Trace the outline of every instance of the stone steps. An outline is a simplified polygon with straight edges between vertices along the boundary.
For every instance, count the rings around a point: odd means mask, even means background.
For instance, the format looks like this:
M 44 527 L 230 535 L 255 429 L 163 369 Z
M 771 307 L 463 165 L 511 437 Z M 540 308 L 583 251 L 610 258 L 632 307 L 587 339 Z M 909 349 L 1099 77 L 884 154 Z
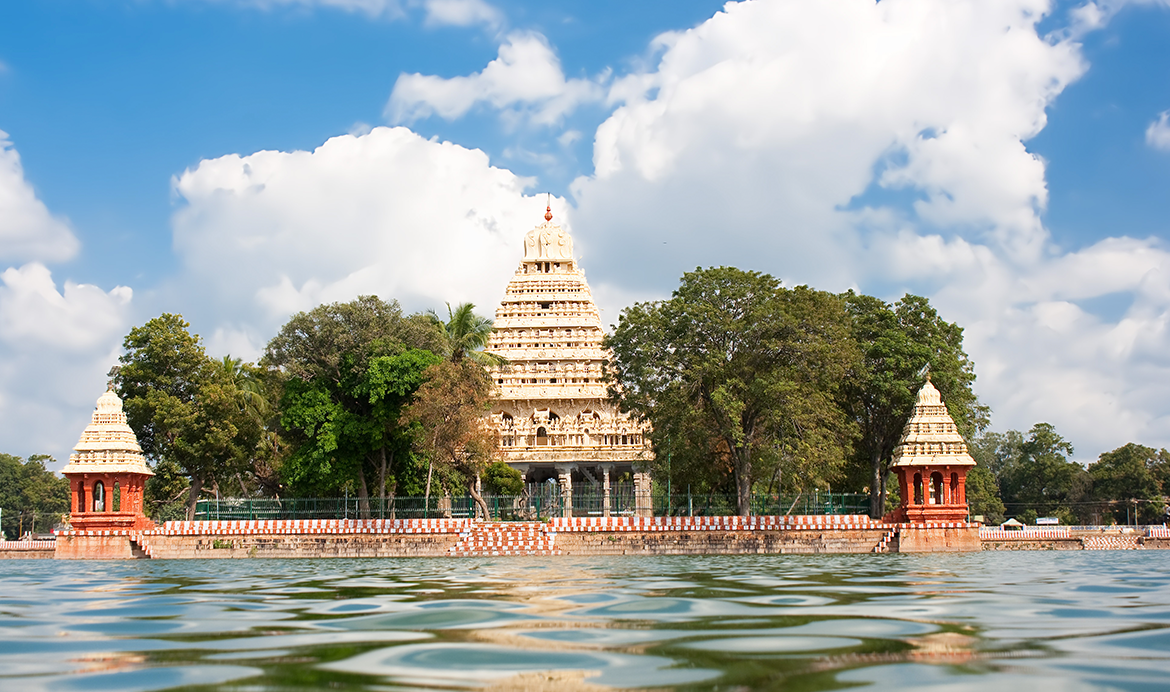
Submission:
M 450 555 L 460 557 L 487 556 L 559 555 L 560 551 L 554 548 L 555 532 L 547 531 L 547 525 L 533 522 L 516 523 L 485 522 L 474 524 L 469 530 L 460 534 L 460 542 L 451 548 Z
M 1138 537 L 1135 535 L 1124 535 L 1120 536 L 1085 536 L 1081 538 L 1082 546 L 1084 550 L 1137 550 L 1143 547 L 1138 542 Z
M 892 528 L 884 534 L 878 545 L 874 546 L 873 551 L 875 553 L 887 553 L 892 551 L 891 545 L 896 544 L 898 531 L 897 528 Z

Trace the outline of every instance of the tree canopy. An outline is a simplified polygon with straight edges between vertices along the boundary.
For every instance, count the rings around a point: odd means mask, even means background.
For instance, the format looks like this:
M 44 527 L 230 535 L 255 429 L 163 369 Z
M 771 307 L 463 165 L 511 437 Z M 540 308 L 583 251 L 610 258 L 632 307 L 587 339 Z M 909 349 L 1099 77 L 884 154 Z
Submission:
M 125 351 L 114 379 L 128 419 L 148 459 L 173 463 L 190 479 L 187 515 L 193 519 L 196 503 L 204 486 L 208 484 L 217 489 L 222 481 L 237 479 L 255 457 L 262 437 L 263 422 L 249 411 L 248 399 L 235 368 L 226 368 L 207 357 L 198 336 L 188 333 L 189 324 L 179 315 L 164 314 L 130 330 L 123 345 Z
M 47 470 L 45 465 L 54 463 L 53 458 L 47 455 L 33 455 L 26 459 L 0 452 L 0 539 L 17 539 L 25 532 L 47 532 L 58 524 L 62 515 L 70 510 L 70 489 L 68 481 Z
M 280 401 L 281 421 L 294 447 L 283 467 L 283 476 L 296 493 L 329 496 L 353 488 L 367 512 L 371 479 L 375 479 L 377 494 L 384 498 L 397 481 L 397 474 L 411 469 L 409 426 L 402 421 L 401 410 L 426 379 L 425 371 L 441 359 L 434 352 L 442 350 L 445 342 L 433 322 L 424 316 L 404 316 L 396 302 L 385 302 L 374 296 L 364 296 L 348 303 L 333 303 L 294 315 L 269 344 L 262 363 L 283 372 L 283 394 Z
M 849 451 L 852 428 L 837 403 L 837 387 L 858 358 L 856 344 L 849 338 L 841 299 L 806 287 L 785 290 L 776 279 L 765 274 L 721 267 L 689 271 L 669 300 L 637 304 L 623 311 L 617 326 L 605 344 L 615 355 L 608 371 L 612 384 L 611 393 L 625 411 L 652 422 L 657 473 L 667 472 L 664 462 L 669 455 L 672 472 L 681 472 L 695 485 L 734 490 L 739 513 L 748 514 L 752 488 L 758 482 L 786 472 L 806 486 L 827 482 L 839 472 Z
M 840 390 L 842 407 L 857 424 L 858 433 L 854 447 L 854 472 L 865 471 L 870 493 L 870 515 L 877 518 L 883 515 L 886 486 L 892 454 L 914 405 L 916 392 L 922 387 L 928 370 L 960 432 L 968 439 L 987 425 L 989 410 L 979 403 L 972 389 L 975 379 L 974 366 L 962 348 L 962 328 L 941 318 L 926 298 L 907 294 L 893 305 L 874 297 L 850 292 L 843 294 L 852 335 L 862 353 Z

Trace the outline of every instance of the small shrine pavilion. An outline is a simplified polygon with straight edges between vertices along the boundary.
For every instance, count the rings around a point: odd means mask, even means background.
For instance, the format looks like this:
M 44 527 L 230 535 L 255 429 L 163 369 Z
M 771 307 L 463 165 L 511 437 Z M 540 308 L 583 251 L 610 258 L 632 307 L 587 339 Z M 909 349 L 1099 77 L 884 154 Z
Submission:
M 154 474 L 146 464 L 141 448 L 126 419 L 121 400 L 110 387 L 97 401 L 91 422 L 84 430 L 62 474 L 69 479 L 71 490 L 71 525 L 74 530 L 140 530 L 152 528 L 153 524 L 143 513 L 143 498 L 146 479 Z
M 967 446 L 942 400 L 941 395 L 928 379 L 918 393 L 914 410 L 893 453 L 892 468 L 898 477 L 901 505 L 890 518 L 897 522 L 917 524 L 932 522 L 967 522 L 968 508 L 965 493 L 965 478 L 968 471 L 976 463 L 969 453 Z

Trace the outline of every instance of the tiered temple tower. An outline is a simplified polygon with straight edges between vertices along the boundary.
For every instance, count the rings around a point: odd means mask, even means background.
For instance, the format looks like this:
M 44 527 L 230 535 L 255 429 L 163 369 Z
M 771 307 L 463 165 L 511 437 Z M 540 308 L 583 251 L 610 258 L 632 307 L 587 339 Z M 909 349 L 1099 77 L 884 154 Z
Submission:
M 552 222 L 551 209 L 546 209 L 545 222 L 528 233 L 524 242 L 524 256 L 498 309 L 487 351 L 507 359 L 508 365 L 491 370 L 499 394 L 491 413 L 491 424 L 497 431 L 503 460 L 523 474 L 530 493 L 546 491 L 554 478 L 566 516 L 596 514 L 604 517 L 618 511 L 650 515 L 650 475 L 640 470 L 651 458 L 647 427 L 622 414 L 609 402 L 601 368 L 610 355 L 602 347 L 603 331 L 601 319 L 582 270 L 574 257 L 572 237 Z
M 98 398 L 91 422 L 84 430 L 67 465 L 61 472 L 69 479 L 71 490 L 71 525 L 74 530 L 140 530 L 154 527 L 143 513 L 143 498 L 145 482 L 153 473 L 146 464 L 135 434 L 127 423 L 121 400 L 111 388 Z
M 902 437 L 893 454 L 892 468 L 898 476 L 901 504 L 891 519 L 900 522 L 918 523 L 933 522 L 967 522 L 968 507 L 965 495 L 965 478 L 968 471 L 976 463 L 969 453 L 966 445 L 938 392 L 928 378 L 919 392 L 913 414 L 905 426 Z

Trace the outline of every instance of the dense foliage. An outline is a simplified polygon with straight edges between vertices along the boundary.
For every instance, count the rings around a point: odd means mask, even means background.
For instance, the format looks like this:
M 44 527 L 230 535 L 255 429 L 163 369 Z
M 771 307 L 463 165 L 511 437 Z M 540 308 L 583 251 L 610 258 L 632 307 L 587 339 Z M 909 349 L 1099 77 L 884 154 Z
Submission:
M 28 532 L 43 533 L 50 531 L 59 524 L 62 516 L 69 511 L 70 493 L 68 481 L 47 470 L 46 464 L 55 462 L 51 457 L 44 455 L 32 455 L 27 460 L 0 452 L 0 526 L 3 539 L 10 540 L 18 538 Z
M 187 516 L 192 519 L 196 503 L 205 485 L 219 495 L 221 484 L 238 482 L 241 492 L 250 491 L 243 474 L 262 479 L 262 469 L 270 468 L 274 449 L 266 448 L 265 424 L 258 370 L 228 357 L 218 362 L 207 356 L 198 336 L 188 333 L 189 325 L 179 315 L 165 314 L 131 330 L 123 344 L 125 352 L 114 377 L 130 425 L 135 431 L 147 457 L 177 469 L 188 478 Z M 153 481 L 146 500 L 156 502 L 171 500 L 159 497 L 159 485 L 166 478 Z
M 928 372 L 979 464 L 968 474 L 967 493 L 971 512 L 995 523 L 1006 517 L 1056 516 L 1066 523 L 1162 521 L 1170 482 L 1170 453 L 1131 443 L 1102 455 L 1087 468 L 1072 460 L 1073 446 L 1045 422 L 1024 432 L 984 433 L 990 412 L 974 396 L 974 366 L 963 350 L 963 328 L 942 319 L 926 298 L 907 294 L 893 304 L 851 291 L 836 295 L 801 286 L 789 289 L 767 274 L 718 266 L 686 273 L 670 298 L 626 308 L 606 344 L 615 354 L 607 369 L 611 396 L 627 412 L 650 423 L 654 457 L 648 464 L 656 479 L 704 496 L 729 495 L 740 513 L 747 513 L 753 493 L 799 495 L 819 489 L 870 493 L 870 514 L 880 516 L 898 500 L 889 479 L 892 453 Z M 156 474 L 147 482 L 147 511 L 158 520 L 192 515 L 199 497 L 357 496 L 361 513 L 369 512 L 369 499 L 469 492 L 486 514 L 478 482 L 492 495 L 523 492 L 521 475 L 495 458 L 495 439 L 482 421 L 490 407 L 491 385 L 484 368 L 500 360 L 483 351 L 493 326 L 469 304 L 448 307 L 445 322 L 433 312 L 405 315 L 396 302 L 365 296 L 295 314 L 269 343 L 259 364 L 210 358 L 181 315 L 165 314 L 129 331 L 114 379 L 129 419 Z M 68 483 L 44 469 L 45 457 L 0 457 L 4 533 L 49 528 L 69 506 Z
M 871 514 L 882 515 L 890 458 L 928 369 L 960 428 L 967 433 L 986 426 L 987 412 L 971 391 L 975 370 L 962 349 L 962 329 L 941 319 L 925 298 L 907 295 L 895 305 L 851 292 L 838 296 L 802 286 L 787 290 L 772 276 L 722 267 L 690 271 L 669 300 L 637 304 L 625 310 L 607 344 L 614 352 L 612 393 L 624 409 L 652 422 L 657 474 L 671 473 L 700 491 L 735 492 L 739 512 L 744 514 L 752 491 L 777 492 L 783 486 L 800 492 L 836 485 L 871 492 Z
M 1013 516 L 1025 523 L 1034 523 L 1037 517 L 1056 517 L 1064 524 L 1163 523 L 1166 515 L 1164 496 L 1170 489 L 1170 452 L 1130 443 L 1102 455 L 1087 467 L 1068 459 L 1074 449 L 1049 423 L 1037 423 L 1026 435 L 1017 431 L 985 434 L 972 443 L 971 451 L 991 482 L 977 481 L 989 496 L 989 501 L 978 506 L 971 500 L 972 514 L 985 514 L 988 521 L 997 522 L 1005 516 Z M 969 499 L 972 482 L 968 476 Z

